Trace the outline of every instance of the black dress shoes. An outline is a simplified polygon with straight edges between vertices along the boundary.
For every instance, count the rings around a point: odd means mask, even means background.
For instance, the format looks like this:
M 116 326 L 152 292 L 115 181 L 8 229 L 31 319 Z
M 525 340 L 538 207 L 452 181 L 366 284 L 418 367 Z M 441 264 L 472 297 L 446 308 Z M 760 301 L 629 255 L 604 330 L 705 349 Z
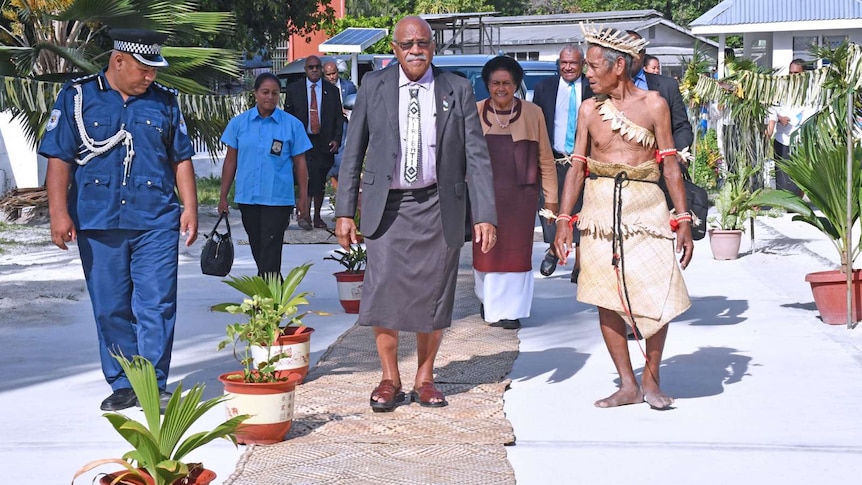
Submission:
M 135 406 L 137 401 L 137 398 L 134 392 L 131 388 L 122 388 L 115 391 L 101 403 L 100 409 L 104 411 L 117 411 Z
M 548 249 L 540 265 L 540 273 L 544 276 L 551 276 L 555 272 L 557 265 L 558 260 L 555 254 L 554 254 Z
M 169 402 L 172 396 L 171 392 L 165 390 L 161 390 L 159 394 L 159 399 L 160 413 L 164 413 Z M 138 408 L 142 408 L 140 402 L 136 400 L 135 404 Z
M 517 319 L 512 320 L 508 319 L 504 319 L 490 324 L 491 327 L 498 327 L 509 330 L 518 330 L 521 326 L 521 322 Z

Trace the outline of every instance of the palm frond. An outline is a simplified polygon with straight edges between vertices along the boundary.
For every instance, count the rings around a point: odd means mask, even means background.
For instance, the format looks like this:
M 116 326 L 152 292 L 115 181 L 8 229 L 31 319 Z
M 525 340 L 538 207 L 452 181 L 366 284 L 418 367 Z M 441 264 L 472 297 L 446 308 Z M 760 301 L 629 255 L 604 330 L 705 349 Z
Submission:
M 92 22 L 111 25 L 119 19 L 126 17 L 133 18 L 139 15 L 136 6 L 137 2 L 130 0 L 75 0 L 64 10 L 55 16 L 55 20 L 66 21 L 71 21 L 75 20 L 85 22 Z

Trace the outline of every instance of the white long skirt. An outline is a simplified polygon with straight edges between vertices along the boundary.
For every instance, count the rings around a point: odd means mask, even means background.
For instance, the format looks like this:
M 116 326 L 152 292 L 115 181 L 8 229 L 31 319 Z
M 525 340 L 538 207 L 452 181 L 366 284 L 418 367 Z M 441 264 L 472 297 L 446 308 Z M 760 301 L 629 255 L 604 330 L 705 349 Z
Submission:
M 534 289 L 534 280 L 532 271 L 528 272 L 482 272 L 474 269 L 475 293 L 484 306 L 484 318 L 486 322 L 493 323 L 502 320 L 512 320 L 529 317 Z

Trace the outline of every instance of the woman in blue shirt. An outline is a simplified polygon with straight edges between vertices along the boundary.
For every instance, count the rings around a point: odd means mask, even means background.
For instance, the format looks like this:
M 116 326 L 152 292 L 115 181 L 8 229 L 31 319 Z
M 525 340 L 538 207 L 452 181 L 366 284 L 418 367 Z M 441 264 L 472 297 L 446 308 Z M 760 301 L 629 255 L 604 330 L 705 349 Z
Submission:
M 294 207 L 307 208 L 307 171 L 305 152 L 312 147 L 303 125 L 298 119 L 277 107 L 280 95 L 279 79 L 271 73 L 263 73 L 257 77 L 254 85 L 255 107 L 233 118 L 229 123 L 221 140 L 227 147 L 227 153 L 223 164 L 219 212 L 229 212 L 227 197 L 232 183 L 236 180 L 235 200 L 241 212 L 243 225 L 248 235 L 252 253 L 258 269 L 258 275 L 281 274 L 281 263 L 283 238 Z M 295 199 L 294 186 L 299 187 L 299 201 Z

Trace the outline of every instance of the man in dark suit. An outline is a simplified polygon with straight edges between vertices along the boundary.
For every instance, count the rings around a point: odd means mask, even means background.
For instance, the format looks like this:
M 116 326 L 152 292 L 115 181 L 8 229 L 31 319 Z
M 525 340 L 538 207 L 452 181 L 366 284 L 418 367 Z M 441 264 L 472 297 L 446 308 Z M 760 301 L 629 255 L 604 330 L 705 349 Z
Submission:
M 681 96 L 678 82 L 672 78 L 666 76 L 644 72 L 643 68 L 646 50 L 642 49 L 637 57 L 633 58 L 630 74 L 636 86 L 640 88 L 657 91 L 667 102 L 670 110 L 672 130 L 675 148 L 681 151 L 687 148 L 692 144 L 694 137 L 692 127 L 687 115 L 686 108 Z M 630 30 L 626 33 L 635 39 L 642 39 L 641 35 L 634 31 Z M 680 161 L 687 166 L 687 161 L 680 156 Z
M 329 61 L 323 64 L 323 74 L 326 80 L 336 87 L 339 91 L 342 103 L 343 105 L 346 97 L 357 92 L 356 86 L 349 80 L 339 78 L 340 70 L 337 62 Z M 337 179 L 343 153 L 342 149 L 334 156 L 334 164 L 327 175 L 333 187 L 337 189 Z M 347 131 L 347 123 L 349 119 L 349 110 L 343 109 L 344 119 L 343 132 L 340 146 L 344 147 Z
M 547 78 L 537 84 L 534 91 L 533 102 L 539 106 L 543 111 L 551 144 L 557 163 L 558 188 L 561 194 L 566 174 L 571 165 L 566 158 L 572 153 L 576 133 L 577 113 L 581 101 L 591 98 L 593 94 L 586 77 L 583 75 L 584 55 L 580 47 L 570 43 L 561 50 L 558 61 L 559 75 Z M 549 276 L 554 273 L 558 260 L 553 247 L 556 230 L 555 224 L 540 217 L 544 239 L 550 246 L 540 266 L 541 275 Z M 575 254 L 571 281 L 576 283 L 579 265 L 578 253 L 579 233 L 575 232 L 574 240 Z M 540 191 L 539 207 L 543 207 L 544 199 Z M 580 211 L 581 200 L 575 207 L 575 212 Z M 574 100 L 570 95 L 575 92 Z
M 374 411 L 390 411 L 404 401 L 397 356 L 399 331 L 416 332 L 418 367 L 411 400 L 429 408 L 447 405 L 444 394 L 434 386 L 434 362 L 445 329 L 451 325 L 460 249 L 464 243 L 468 186 L 475 240 L 487 253 L 496 242 L 496 215 L 491 165 L 471 85 L 465 78 L 431 66 L 435 46 L 430 25 L 418 16 L 402 18 L 394 27 L 392 47 L 399 62 L 365 75 L 352 112 L 339 180 L 336 208 L 336 234 L 340 245 L 346 249 L 357 242 L 357 230 L 354 219 L 362 186 L 361 231 L 365 238 L 368 259 L 358 325 L 372 326 L 382 369 L 382 379 L 371 395 L 370 405 Z
M 338 90 L 327 81 L 322 79 L 322 62 L 317 56 L 309 56 L 305 61 L 306 78 L 289 84 L 286 89 L 285 110 L 303 122 L 313 147 L 306 153 L 308 172 L 308 195 L 314 205 L 314 227 L 321 228 L 327 227 L 321 216 L 321 212 L 327 175 L 334 163 L 334 154 L 338 151 L 342 138 L 344 120 L 342 110 L 341 100 Z M 304 219 L 300 219 L 298 223 L 303 230 L 312 230 L 311 208 L 303 208 Z

